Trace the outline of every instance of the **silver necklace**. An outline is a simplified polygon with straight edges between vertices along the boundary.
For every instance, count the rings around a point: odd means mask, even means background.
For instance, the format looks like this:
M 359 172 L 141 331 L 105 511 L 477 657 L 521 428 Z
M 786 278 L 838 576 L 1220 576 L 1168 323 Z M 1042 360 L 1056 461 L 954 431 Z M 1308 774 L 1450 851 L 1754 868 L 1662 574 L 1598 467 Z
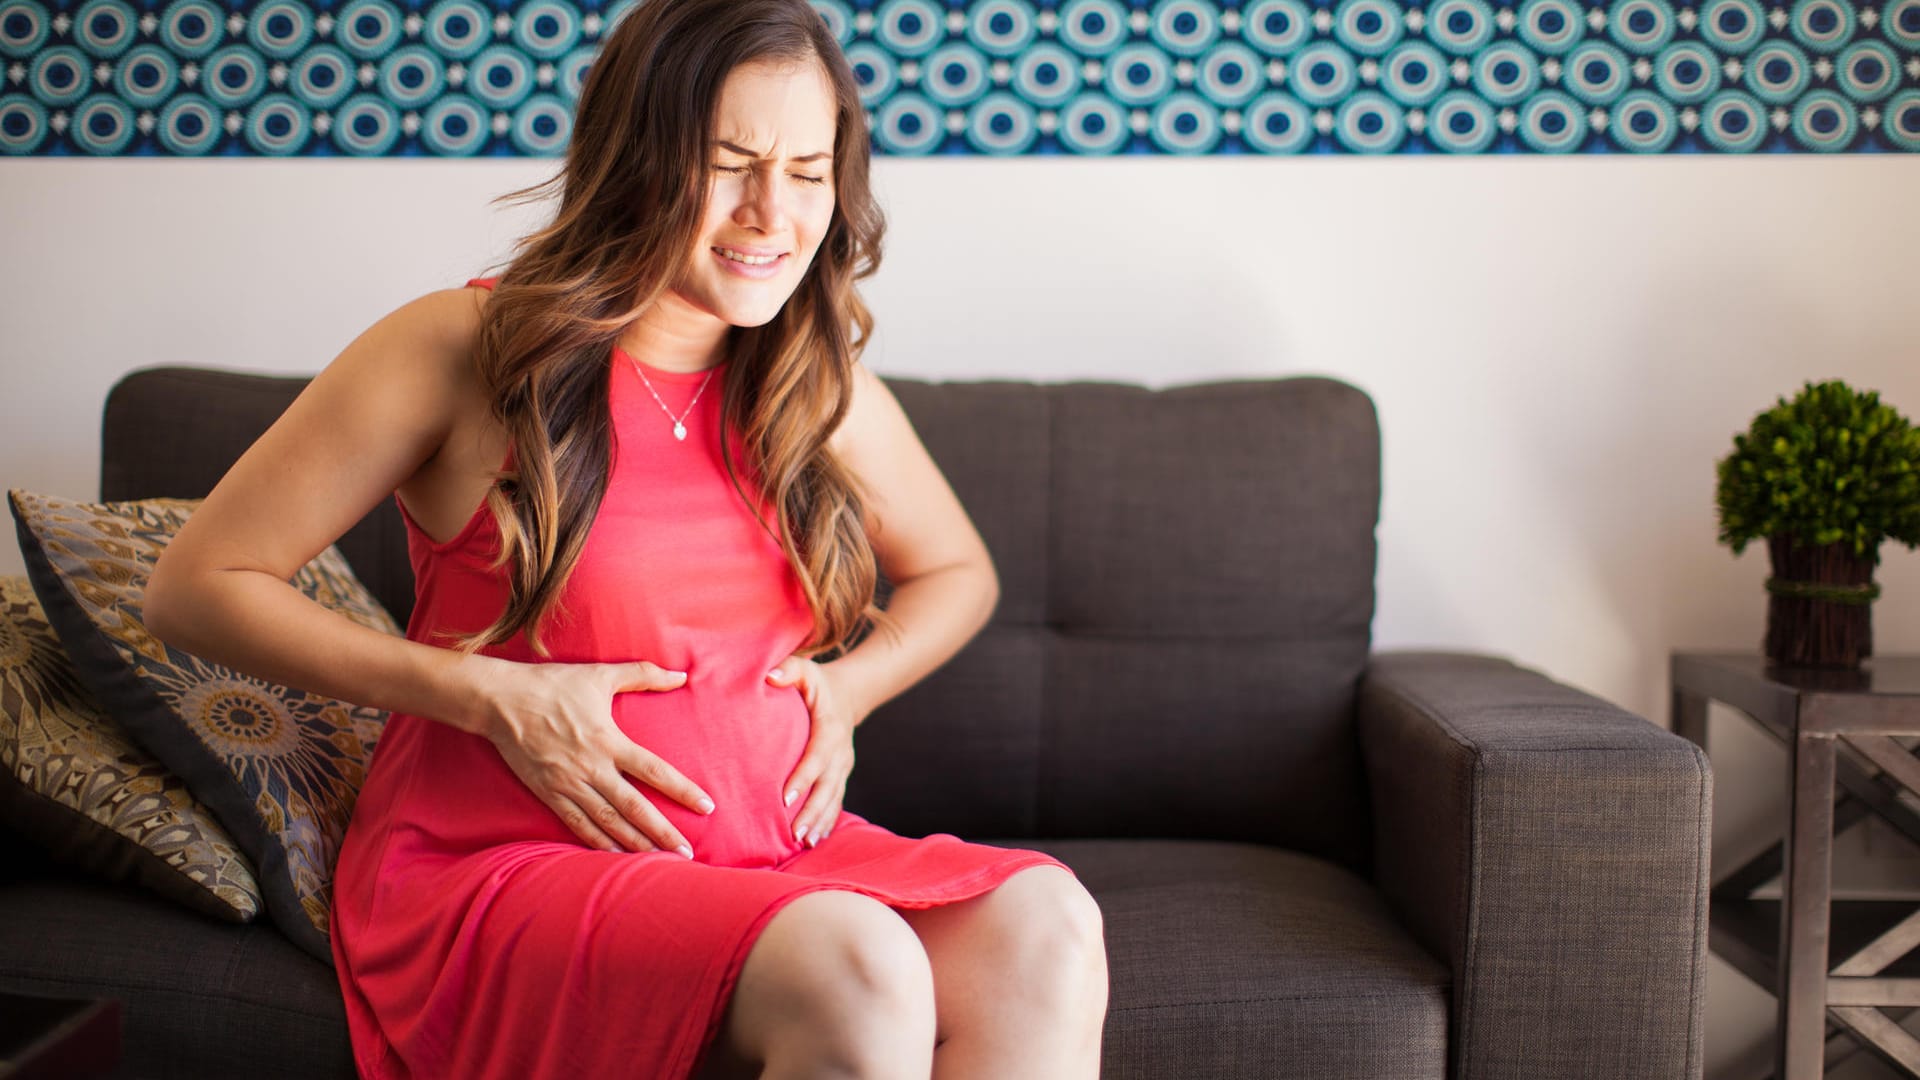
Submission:
M 629 356 L 630 361 L 646 387 L 668 417 L 673 423 L 673 433 L 676 439 L 684 442 L 687 432 L 683 419 L 690 413 L 712 376 L 714 368 L 709 368 L 707 374 L 686 408 L 679 417 L 675 416 L 651 385 L 650 381 L 636 359 Z

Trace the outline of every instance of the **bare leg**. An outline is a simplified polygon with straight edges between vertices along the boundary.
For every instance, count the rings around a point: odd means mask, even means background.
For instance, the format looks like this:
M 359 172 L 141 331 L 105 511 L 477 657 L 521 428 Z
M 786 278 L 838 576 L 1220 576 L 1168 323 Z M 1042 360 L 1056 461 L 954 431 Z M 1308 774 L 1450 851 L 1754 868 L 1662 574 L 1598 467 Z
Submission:
M 920 938 L 931 963 L 937 1016 L 933 1076 L 939 1080 L 979 1079 L 1096 1080 L 1108 992 L 1103 922 L 1097 905 L 1071 873 L 1047 865 L 1019 871 L 989 894 L 928 909 L 896 909 Z
M 930 1076 L 935 1025 L 934 990 L 928 958 L 912 931 L 888 905 L 852 891 L 832 889 L 807 894 L 788 903 L 768 922 L 749 953 L 722 1020 L 721 1031 L 697 1075 L 700 1080 L 731 1080 L 736 1077 L 874 1078 L 920 1080 Z

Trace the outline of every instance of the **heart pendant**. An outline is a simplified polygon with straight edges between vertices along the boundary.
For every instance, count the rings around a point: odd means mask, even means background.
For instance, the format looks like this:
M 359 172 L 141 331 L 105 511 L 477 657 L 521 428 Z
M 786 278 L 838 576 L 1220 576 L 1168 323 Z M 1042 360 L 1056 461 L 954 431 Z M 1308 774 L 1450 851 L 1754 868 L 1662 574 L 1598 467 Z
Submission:
M 687 431 L 683 423 L 676 422 L 673 429 L 673 433 L 676 439 L 684 441 Z

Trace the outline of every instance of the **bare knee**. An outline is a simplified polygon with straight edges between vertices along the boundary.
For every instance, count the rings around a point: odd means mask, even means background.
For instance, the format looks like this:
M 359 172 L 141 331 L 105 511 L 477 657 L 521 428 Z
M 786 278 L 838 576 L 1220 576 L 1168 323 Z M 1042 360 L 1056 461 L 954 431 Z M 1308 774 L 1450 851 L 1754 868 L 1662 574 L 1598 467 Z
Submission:
M 925 1076 L 931 1067 L 935 1018 L 932 972 L 924 949 L 911 928 L 886 904 L 849 890 L 821 890 L 790 901 L 769 921 L 750 951 L 731 1001 L 725 1037 L 739 1055 L 766 1065 L 768 1075 Z
M 1067 1009 L 1097 1003 L 1103 1012 L 1108 988 L 1103 915 L 1096 901 L 1073 874 L 1054 866 L 1031 867 L 1014 875 L 1001 887 L 1016 889 L 1017 903 L 1007 905 L 1012 926 L 1008 928 L 1016 963 L 1029 987 Z

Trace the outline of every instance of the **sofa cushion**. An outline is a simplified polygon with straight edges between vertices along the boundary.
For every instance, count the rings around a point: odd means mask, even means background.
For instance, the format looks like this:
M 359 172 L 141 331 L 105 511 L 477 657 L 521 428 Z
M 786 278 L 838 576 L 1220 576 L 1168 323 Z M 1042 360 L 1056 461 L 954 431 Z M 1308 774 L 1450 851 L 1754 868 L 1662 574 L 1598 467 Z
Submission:
M 156 759 L 130 740 L 86 689 L 25 576 L 0 576 L 0 821 L 59 860 L 110 881 L 136 884 L 209 916 L 231 922 L 248 922 L 257 916 L 263 903 L 250 865 L 218 820 Z
M 1102 908 L 1109 962 L 1109 1008 L 1103 1043 L 1103 1080 L 1212 1080 L 1253 1075 L 1334 1080 L 1439 1080 L 1446 1075 L 1448 976 L 1391 918 L 1383 901 L 1366 883 L 1324 860 L 1256 845 L 1178 840 L 1030 840 L 989 838 L 982 843 L 1044 850 L 1068 863 Z M 261 1075 L 345 1078 L 354 1074 L 334 971 L 301 954 L 266 928 L 225 926 L 133 891 L 57 879 L 0 888 L 0 954 L 15 958 L 0 975 L 0 989 L 54 995 L 110 994 L 126 999 L 128 1062 L 143 1076 Z
M 1110 991 L 1102 1079 L 1179 1077 L 1188 1080 L 1238 1077 L 1443 1079 L 1447 1074 L 1448 970 L 1407 935 L 1373 887 L 1339 866 L 1304 854 L 1242 843 L 1159 839 L 1028 840 L 993 838 L 982 842 L 1047 851 L 1066 862 L 1101 906 L 1108 953 Z
M 1150 388 L 1095 382 L 937 384 L 893 377 L 887 381 L 989 545 L 1001 582 L 1001 600 L 990 625 L 945 666 L 879 709 L 861 729 L 861 765 L 848 781 L 847 807 L 891 827 L 1033 837 L 1136 836 L 1230 839 L 1301 850 L 1365 874 L 1372 832 L 1354 720 L 1357 687 L 1369 653 L 1380 485 L 1378 416 L 1364 391 L 1336 379 L 1302 376 Z
M 90 690 L 129 734 L 176 775 L 217 815 L 253 864 L 270 915 L 293 942 L 321 960 L 331 960 L 328 938 L 332 869 L 370 756 L 387 713 L 243 674 L 167 645 L 148 632 L 141 618 L 146 582 L 159 554 L 199 500 L 157 499 L 115 503 L 80 503 L 13 489 L 8 494 L 35 592 Z M 399 637 L 400 630 L 353 576 L 337 549 L 330 546 L 293 576 L 290 584 L 324 607 L 372 629 Z
M 242 926 L 218 922 L 148 893 L 64 873 L 0 887 L 0 990 L 44 996 L 113 997 L 123 1001 L 123 1068 L 116 1074 L 148 1080 L 200 1080 L 207 1077 L 274 1077 L 280 1080 L 350 1080 L 355 1076 L 341 995 L 333 968 L 301 952 L 266 919 Z

